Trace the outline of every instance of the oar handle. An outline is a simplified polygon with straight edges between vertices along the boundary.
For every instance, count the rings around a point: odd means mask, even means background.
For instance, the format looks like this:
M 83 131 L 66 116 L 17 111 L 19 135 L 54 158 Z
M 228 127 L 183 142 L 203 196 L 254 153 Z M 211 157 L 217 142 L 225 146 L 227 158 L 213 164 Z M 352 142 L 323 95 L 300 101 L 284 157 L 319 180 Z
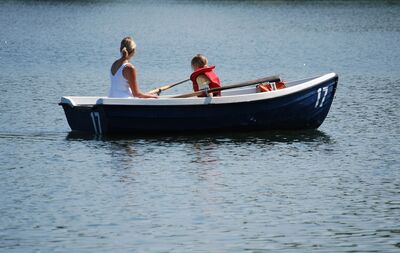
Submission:
M 159 93 L 162 91 L 166 90 L 178 85 L 186 82 L 190 80 L 191 79 L 187 79 L 174 83 L 159 87 L 147 92 L 148 93 L 154 94 Z
M 175 96 L 172 98 L 186 98 L 195 96 L 206 95 L 206 94 L 224 90 L 229 89 L 238 88 L 252 85 L 267 82 L 277 82 L 281 81 L 280 77 L 277 75 L 272 75 L 274 76 L 270 76 L 248 81 L 238 83 L 221 87 L 208 89 L 190 93 Z

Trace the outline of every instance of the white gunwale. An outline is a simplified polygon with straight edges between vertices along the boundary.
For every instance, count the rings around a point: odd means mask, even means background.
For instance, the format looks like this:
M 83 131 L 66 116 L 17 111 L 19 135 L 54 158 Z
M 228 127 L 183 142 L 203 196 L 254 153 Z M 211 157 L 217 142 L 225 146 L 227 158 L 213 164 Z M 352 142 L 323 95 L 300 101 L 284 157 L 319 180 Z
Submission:
M 180 105 L 193 105 L 216 104 L 236 103 L 241 102 L 247 102 L 270 99 L 284 96 L 317 86 L 321 83 L 333 78 L 338 75 L 335 73 L 330 73 L 314 78 L 310 78 L 292 82 L 288 82 L 288 87 L 284 89 L 269 92 L 255 93 L 255 87 L 241 89 L 229 90 L 223 92 L 221 97 L 204 97 L 176 98 L 172 98 L 172 96 L 162 96 L 156 99 L 126 98 L 91 97 L 71 96 L 66 96 L 61 98 L 61 104 L 68 104 L 71 106 L 88 106 L 97 104 L 98 105 L 136 105 L 157 106 Z

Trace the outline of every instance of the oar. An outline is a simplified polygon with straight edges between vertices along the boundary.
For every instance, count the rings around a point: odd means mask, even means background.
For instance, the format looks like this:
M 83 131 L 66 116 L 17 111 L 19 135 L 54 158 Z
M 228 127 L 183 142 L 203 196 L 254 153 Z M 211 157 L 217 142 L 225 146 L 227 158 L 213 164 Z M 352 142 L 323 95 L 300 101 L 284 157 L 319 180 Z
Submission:
M 155 94 L 159 94 L 163 91 L 171 88 L 178 85 L 186 82 L 190 80 L 191 79 L 187 79 L 174 83 L 159 87 L 147 92 L 148 93 Z
M 185 98 L 202 95 L 206 95 L 208 93 L 212 93 L 218 91 L 229 89 L 238 88 L 253 85 L 262 83 L 267 82 L 276 82 L 281 81 L 280 77 L 276 75 L 272 76 L 270 76 L 257 79 L 243 82 L 230 85 L 228 85 L 221 87 L 204 90 L 199 91 L 175 96 L 172 98 Z

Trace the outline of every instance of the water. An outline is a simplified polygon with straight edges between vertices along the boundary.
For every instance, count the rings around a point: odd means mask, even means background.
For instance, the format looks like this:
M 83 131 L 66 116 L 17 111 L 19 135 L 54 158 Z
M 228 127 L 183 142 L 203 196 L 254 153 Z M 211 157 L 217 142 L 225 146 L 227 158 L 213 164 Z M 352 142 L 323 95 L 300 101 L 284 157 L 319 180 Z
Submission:
M 394 1 L 156 1 L 1 1 L 0 10 L 0 252 L 400 252 L 399 92 L 400 74 L 400 4 Z M 133 35 L 138 45 L 138 53 L 134 59 L 141 88 L 145 90 L 186 78 L 190 73 L 189 59 L 196 53 L 207 54 L 224 84 L 280 73 L 285 80 L 295 80 L 333 71 L 339 74 L 340 80 L 337 94 L 328 117 L 319 130 L 313 131 L 200 134 L 192 136 L 169 135 L 123 136 L 102 137 L 70 133 L 63 111 L 57 104 L 62 95 L 106 95 L 109 87 L 108 71 L 111 63 L 118 55 L 119 40 L 126 35 Z M 168 93 L 184 93 L 191 88 L 181 84 Z

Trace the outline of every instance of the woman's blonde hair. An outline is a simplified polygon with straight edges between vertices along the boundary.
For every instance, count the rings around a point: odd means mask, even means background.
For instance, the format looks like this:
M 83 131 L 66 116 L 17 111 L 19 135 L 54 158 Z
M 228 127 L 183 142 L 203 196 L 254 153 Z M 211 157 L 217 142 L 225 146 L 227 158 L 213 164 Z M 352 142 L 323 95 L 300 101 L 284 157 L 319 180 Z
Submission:
M 122 53 L 123 58 L 127 58 L 130 54 L 134 53 L 136 49 L 136 44 L 133 39 L 133 38 L 129 36 L 124 38 L 123 39 L 121 42 L 120 49 L 121 55 Z
M 208 60 L 206 56 L 205 58 L 205 56 L 201 54 L 198 54 L 196 55 L 192 58 L 191 63 L 192 67 L 195 67 L 200 68 L 206 66 L 204 65 L 208 65 Z

